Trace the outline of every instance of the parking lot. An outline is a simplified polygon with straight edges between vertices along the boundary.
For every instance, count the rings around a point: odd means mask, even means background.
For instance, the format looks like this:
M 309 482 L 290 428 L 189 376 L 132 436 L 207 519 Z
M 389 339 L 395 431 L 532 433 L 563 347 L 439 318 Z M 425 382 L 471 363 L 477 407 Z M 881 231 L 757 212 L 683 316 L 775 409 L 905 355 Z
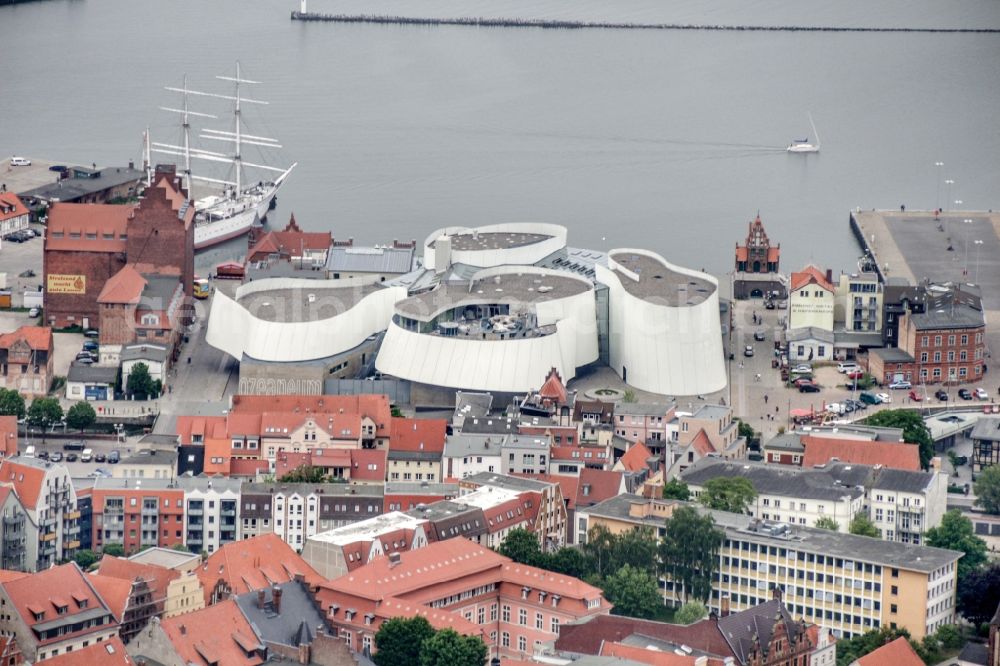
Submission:
M 108 458 L 115 451 L 119 457 L 127 457 L 135 450 L 138 437 L 128 437 L 123 441 L 116 441 L 113 437 L 109 439 L 90 439 L 82 438 L 76 439 L 47 437 L 43 443 L 41 435 L 33 430 L 26 438 L 23 427 L 19 435 L 19 448 L 21 455 L 28 451 L 29 446 L 34 447 L 34 457 L 53 461 L 66 466 L 72 478 L 83 478 L 96 475 L 98 468 L 111 474 L 114 463 L 109 462 Z M 89 462 L 83 462 L 80 457 L 84 448 L 91 449 L 95 458 Z M 69 457 L 76 457 L 71 461 Z M 61 456 L 60 460 L 54 459 Z

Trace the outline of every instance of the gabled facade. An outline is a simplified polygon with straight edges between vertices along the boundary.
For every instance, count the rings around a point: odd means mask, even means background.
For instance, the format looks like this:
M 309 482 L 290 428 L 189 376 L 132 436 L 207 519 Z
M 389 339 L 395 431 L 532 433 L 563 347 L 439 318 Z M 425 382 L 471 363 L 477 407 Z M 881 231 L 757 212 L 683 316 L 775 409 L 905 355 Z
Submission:
M 832 331 L 834 327 L 835 289 L 830 271 L 823 272 L 815 266 L 809 264 L 801 271 L 792 273 L 790 282 L 788 318 L 787 329 L 792 330 L 811 327 L 826 331 Z
M 46 396 L 53 376 L 54 347 L 51 327 L 21 326 L 14 332 L 0 335 L 0 387 L 17 391 L 29 398 Z
M 37 459 L 17 457 L 0 461 L 0 483 L 12 486 L 24 508 L 27 519 L 25 523 L 25 568 L 30 571 L 41 571 L 60 561 L 71 557 L 80 546 L 79 513 L 75 491 L 66 467 Z

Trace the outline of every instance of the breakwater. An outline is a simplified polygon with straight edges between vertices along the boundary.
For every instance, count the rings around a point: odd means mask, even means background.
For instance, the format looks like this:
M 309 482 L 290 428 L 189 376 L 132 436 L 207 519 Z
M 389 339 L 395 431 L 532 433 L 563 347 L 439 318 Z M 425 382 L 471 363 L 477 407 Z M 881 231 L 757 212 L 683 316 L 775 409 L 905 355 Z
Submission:
M 532 19 L 472 17 L 439 18 L 378 15 L 332 14 L 292 11 L 290 19 L 300 21 L 438 26 L 448 25 L 478 27 L 562 29 L 588 29 L 702 31 L 767 31 L 790 32 L 861 32 L 886 33 L 1000 33 L 1000 28 L 943 28 L 886 27 L 818 26 L 773 25 L 772 26 L 750 25 L 645 23 L 562 20 L 558 19 Z

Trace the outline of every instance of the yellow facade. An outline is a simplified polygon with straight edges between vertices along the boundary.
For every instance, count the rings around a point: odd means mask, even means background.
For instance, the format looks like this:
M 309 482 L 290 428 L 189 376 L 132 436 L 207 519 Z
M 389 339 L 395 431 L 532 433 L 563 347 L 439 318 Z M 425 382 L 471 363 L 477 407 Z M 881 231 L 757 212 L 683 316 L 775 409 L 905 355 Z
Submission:
M 168 585 L 164 607 L 164 618 L 167 618 L 194 611 L 203 609 L 205 606 L 203 588 L 197 576 L 189 572 L 183 574 Z

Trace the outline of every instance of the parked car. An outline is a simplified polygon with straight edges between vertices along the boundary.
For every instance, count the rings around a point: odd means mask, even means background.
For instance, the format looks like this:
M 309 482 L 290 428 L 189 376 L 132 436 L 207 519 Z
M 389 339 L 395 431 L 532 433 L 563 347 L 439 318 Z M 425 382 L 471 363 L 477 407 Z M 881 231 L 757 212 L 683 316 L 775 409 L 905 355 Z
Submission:
M 110 464 L 117 464 L 120 460 L 120 455 L 118 451 L 114 450 L 109 453 L 106 461 Z
M 75 362 L 84 365 L 90 365 L 95 362 L 93 358 L 88 355 L 86 356 L 78 357 Z
M 76 462 L 78 459 L 77 453 L 70 453 L 66 454 L 66 461 L 69 462 Z
M 82 349 L 85 351 L 94 352 L 98 351 L 99 347 L 98 343 L 91 340 L 86 340 L 83 344 Z
M 754 332 L 754 336 L 753 336 L 755 341 L 764 341 L 765 339 L 765 333 L 759 330 Z
M 798 378 L 793 381 L 793 385 L 796 387 L 800 387 L 805 384 L 809 384 L 813 383 L 812 378 L 807 376 L 803 376 Z
M 911 390 L 909 393 L 909 397 L 911 401 L 917 402 L 921 402 L 923 400 L 923 396 L 915 390 Z
M 804 364 L 799 364 L 790 369 L 790 374 L 812 374 L 812 369 L 810 365 Z
M 879 404 L 881 401 L 877 395 L 873 393 L 869 392 L 862 392 L 859 396 L 859 402 L 868 404 L 873 405 Z
M 62 447 L 64 451 L 81 451 L 85 449 L 85 442 L 77 440 L 65 443 Z
M 964 400 L 973 400 L 973 395 L 968 389 L 962 388 L 958 390 L 958 397 Z
M 95 356 L 92 352 L 88 351 L 80 351 L 76 356 L 76 360 L 88 359 L 92 361 L 96 360 Z
M 875 395 L 879 399 L 879 403 L 888 404 L 892 402 L 892 396 L 887 393 L 879 393 Z
M 10 166 L 31 166 L 31 160 L 23 157 L 15 156 L 10 157 Z
M 84 463 L 90 462 L 94 459 L 93 452 L 92 448 L 85 448 L 81 454 L 81 462 L 86 462 Z
M 847 399 L 849 400 L 845 400 L 845 404 L 849 404 L 851 406 L 857 411 L 859 411 L 867 409 L 867 405 L 864 401 L 852 399 Z
M 37 452 L 37 457 L 40 459 L 49 460 L 49 452 L 42 450 Z
M 841 414 L 845 413 L 845 405 L 838 403 L 834 402 L 827 405 L 825 410 L 830 413 L 837 414 Z
M 982 388 L 977 388 L 974 393 L 977 400 L 987 400 L 988 396 L 987 392 Z
M 38 317 L 40 313 L 40 309 L 37 307 L 32 307 L 29 311 L 29 317 L 33 318 Z
M 771 310 L 776 308 L 775 303 L 774 301 L 769 299 L 765 301 L 765 309 Z
M 935 393 L 935 397 L 940 401 L 948 401 L 949 397 L 946 391 L 942 389 L 938 389 Z
M 64 165 L 53 165 L 49 167 L 49 171 L 60 173 L 64 173 L 64 172 L 68 171 L 68 167 Z
M 812 383 L 805 383 L 801 385 L 800 384 L 799 389 L 800 393 L 812 393 L 819 392 L 821 388 L 817 385 Z
M 908 390 L 912 388 L 911 382 L 904 380 L 899 380 L 893 382 L 889 384 L 889 389 L 894 390 Z
M 94 461 L 98 463 L 106 462 L 106 457 L 104 453 L 99 452 L 95 454 L 94 455 Z
M 754 351 L 752 345 L 746 345 L 743 353 L 745 357 L 751 357 L 754 355 Z
M 837 366 L 838 372 L 842 373 L 848 373 L 861 370 L 861 368 L 854 362 L 839 362 Z
M 968 463 L 968 456 L 955 456 L 955 465 L 960 466 L 964 465 Z
M 58 462 L 62 461 L 63 457 L 62 452 L 56 451 L 50 454 L 48 458 L 50 462 Z
M 84 332 L 84 336 L 90 338 L 97 338 L 99 335 L 99 331 L 95 329 L 89 329 Z

